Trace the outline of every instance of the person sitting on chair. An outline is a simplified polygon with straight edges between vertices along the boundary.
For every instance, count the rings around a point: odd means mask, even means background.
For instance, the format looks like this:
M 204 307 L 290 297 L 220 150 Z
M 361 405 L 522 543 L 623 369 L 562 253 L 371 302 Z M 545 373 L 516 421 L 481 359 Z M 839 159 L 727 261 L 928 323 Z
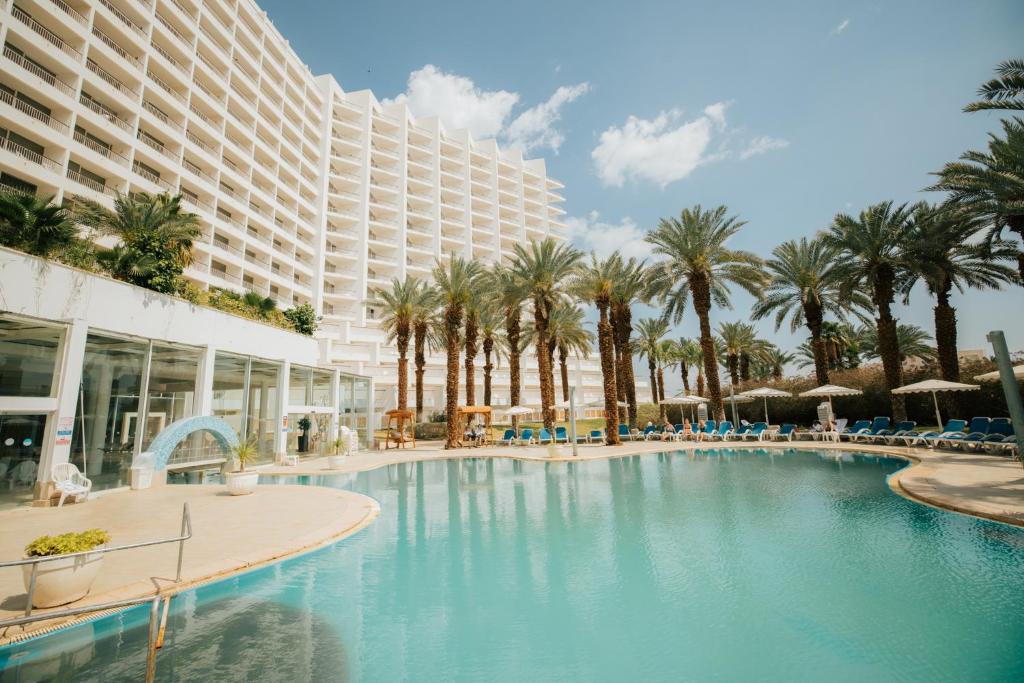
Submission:
M 663 441 L 671 440 L 674 438 L 676 431 L 674 426 L 670 421 L 666 420 L 660 439 Z

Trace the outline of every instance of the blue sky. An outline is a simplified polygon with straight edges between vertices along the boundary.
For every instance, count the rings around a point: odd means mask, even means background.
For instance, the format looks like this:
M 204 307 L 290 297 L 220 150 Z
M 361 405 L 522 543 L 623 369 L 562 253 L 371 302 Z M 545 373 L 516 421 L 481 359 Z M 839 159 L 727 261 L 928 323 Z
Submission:
M 262 0 L 261 6 L 315 74 L 331 72 L 347 91 L 370 88 L 381 98 L 406 97 L 414 109 L 497 135 L 503 143 L 524 145 L 547 160 L 549 174 L 565 182 L 566 207 L 579 246 L 644 253 L 639 237 L 660 218 L 696 203 L 727 206 L 748 223 L 734 244 L 766 255 L 776 243 L 824 228 L 836 212 L 855 212 L 878 200 L 917 201 L 932 172 L 965 150 L 984 146 L 987 132 L 998 127 L 998 114 L 962 114 L 961 109 L 1000 60 L 1024 56 L 1024 4 L 1019 0 L 855 2 L 501 2 L 329 2 Z M 984 334 L 995 322 L 1007 331 L 1011 348 L 1024 348 L 1024 288 L 958 296 L 961 348 L 985 348 Z M 931 301 L 916 290 L 909 306 L 899 309 L 900 318 L 931 330 Z M 804 337 L 760 323 L 763 335 L 791 349 Z M 751 299 L 736 293 L 734 311 L 717 311 L 716 320 L 746 319 Z M 690 313 L 677 333 L 693 337 L 697 324 Z

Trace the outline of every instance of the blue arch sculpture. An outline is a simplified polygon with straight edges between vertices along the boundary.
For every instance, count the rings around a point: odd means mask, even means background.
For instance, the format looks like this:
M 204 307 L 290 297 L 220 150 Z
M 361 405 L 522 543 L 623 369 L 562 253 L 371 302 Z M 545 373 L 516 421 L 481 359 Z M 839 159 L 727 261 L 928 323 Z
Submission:
M 205 431 L 211 434 L 224 453 L 225 457 L 229 457 L 232 449 L 239 444 L 239 439 L 233 428 L 221 418 L 212 416 L 196 416 L 179 419 L 166 427 L 154 438 L 147 450 L 154 455 L 154 469 L 157 471 L 166 469 L 168 461 L 175 447 L 191 434 L 198 431 Z

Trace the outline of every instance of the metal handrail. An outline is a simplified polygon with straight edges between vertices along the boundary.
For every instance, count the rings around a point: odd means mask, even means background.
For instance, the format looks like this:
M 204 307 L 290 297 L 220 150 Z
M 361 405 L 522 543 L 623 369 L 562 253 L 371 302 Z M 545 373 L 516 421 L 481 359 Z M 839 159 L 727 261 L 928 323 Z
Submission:
M 59 555 L 25 558 L 20 560 L 0 562 L 0 568 L 26 565 L 31 563 L 32 567 L 27 595 L 25 617 L 30 617 L 32 612 L 32 599 L 34 594 L 38 565 L 43 563 L 96 554 L 104 554 L 118 551 L 171 543 L 179 543 L 179 547 L 175 583 L 180 582 L 184 545 L 185 541 L 192 537 L 192 528 L 188 502 L 184 502 L 183 506 L 181 534 L 176 537 L 151 541 L 147 541 L 106 548 L 102 548 Z M 46 613 L 48 617 L 64 616 L 65 609 L 59 612 Z M 7 625 L 15 625 L 0 621 L 0 627 Z M 99 608 L 93 607 L 92 609 L 78 608 L 87 611 L 92 611 Z

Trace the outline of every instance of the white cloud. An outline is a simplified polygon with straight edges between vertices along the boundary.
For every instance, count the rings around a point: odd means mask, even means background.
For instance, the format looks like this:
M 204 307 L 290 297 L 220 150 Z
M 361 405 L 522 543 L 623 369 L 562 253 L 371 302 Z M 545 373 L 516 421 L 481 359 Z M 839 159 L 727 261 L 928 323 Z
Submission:
M 630 115 L 622 127 L 611 126 L 601 134 L 599 144 L 591 153 L 599 177 L 605 185 L 620 187 L 628 180 L 649 180 L 663 186 L 686 177 L 697 167 L 714 157 L 707 152 L 714 133 L 724 130 L 726 103 L 719 102 L 706 107 L 701 116 L 689 121 L 681 121 L 682 111 L 675 109 L 661 113 L 652 121 Z
M 775 138 L 768 136 L 758 136 L 749 141 L 745 149 L 740 153 L 739 158 L 745 160 L 751 157 L 771 151 L 784 148 L 788 146 L 789 142 L 783 139 Z
M 566 223 L 570 238 L 580 248 L 588 252 L 594 251 L 600 259 L 607 257 L 617 250 L 625 258 L 633 256 L 640 258 L 651 256 L 649 247 L 643 240 L 646 231 L 641 228 L 629 217 L 625 217 L 618 223 L 609 223 L 601 220 L 598 211 L 592 211 L 584 217 L 566 217 Z
M 843 33 L 850 23 L 850 19 L 844 19 L 835 27 L 830 31 L 830 35 L 835 36 Z
M 432 64 L 428 64 L 410 74 L 405 92 L 392 99 L 382 99 L 383 104 L 406 103 L 416 117 L 437 116 L 448 130 L 468 129 L 475 139 L 497 138 L 506 144 L 520 147 L 524 152 L 546 147 L 556 152 L 564 141 L 564 134 L 555 127 L 561 116 L 561 107 L 574 101 L 590 89 L 587 83 L 559 87 L 547 101 L 526 110 L 513 117 L 512 111 L 520 101 L 520 94 L 504 90 L 490 91 L 481 89 L 469 78 L 455 74 L 444 72 Z
M 573 86 L 560 86 L 548 100 L 519 114 L 509 125 L 503 135 L 510 145 L 521 147 L 525 152 L 537 148 L 547 147 L 557 152 L 564 140 L 564 136 L 554 125 L 561 119 L 561 108 L 577 99 L 589 90 L 589 83 L 583 83 Z

